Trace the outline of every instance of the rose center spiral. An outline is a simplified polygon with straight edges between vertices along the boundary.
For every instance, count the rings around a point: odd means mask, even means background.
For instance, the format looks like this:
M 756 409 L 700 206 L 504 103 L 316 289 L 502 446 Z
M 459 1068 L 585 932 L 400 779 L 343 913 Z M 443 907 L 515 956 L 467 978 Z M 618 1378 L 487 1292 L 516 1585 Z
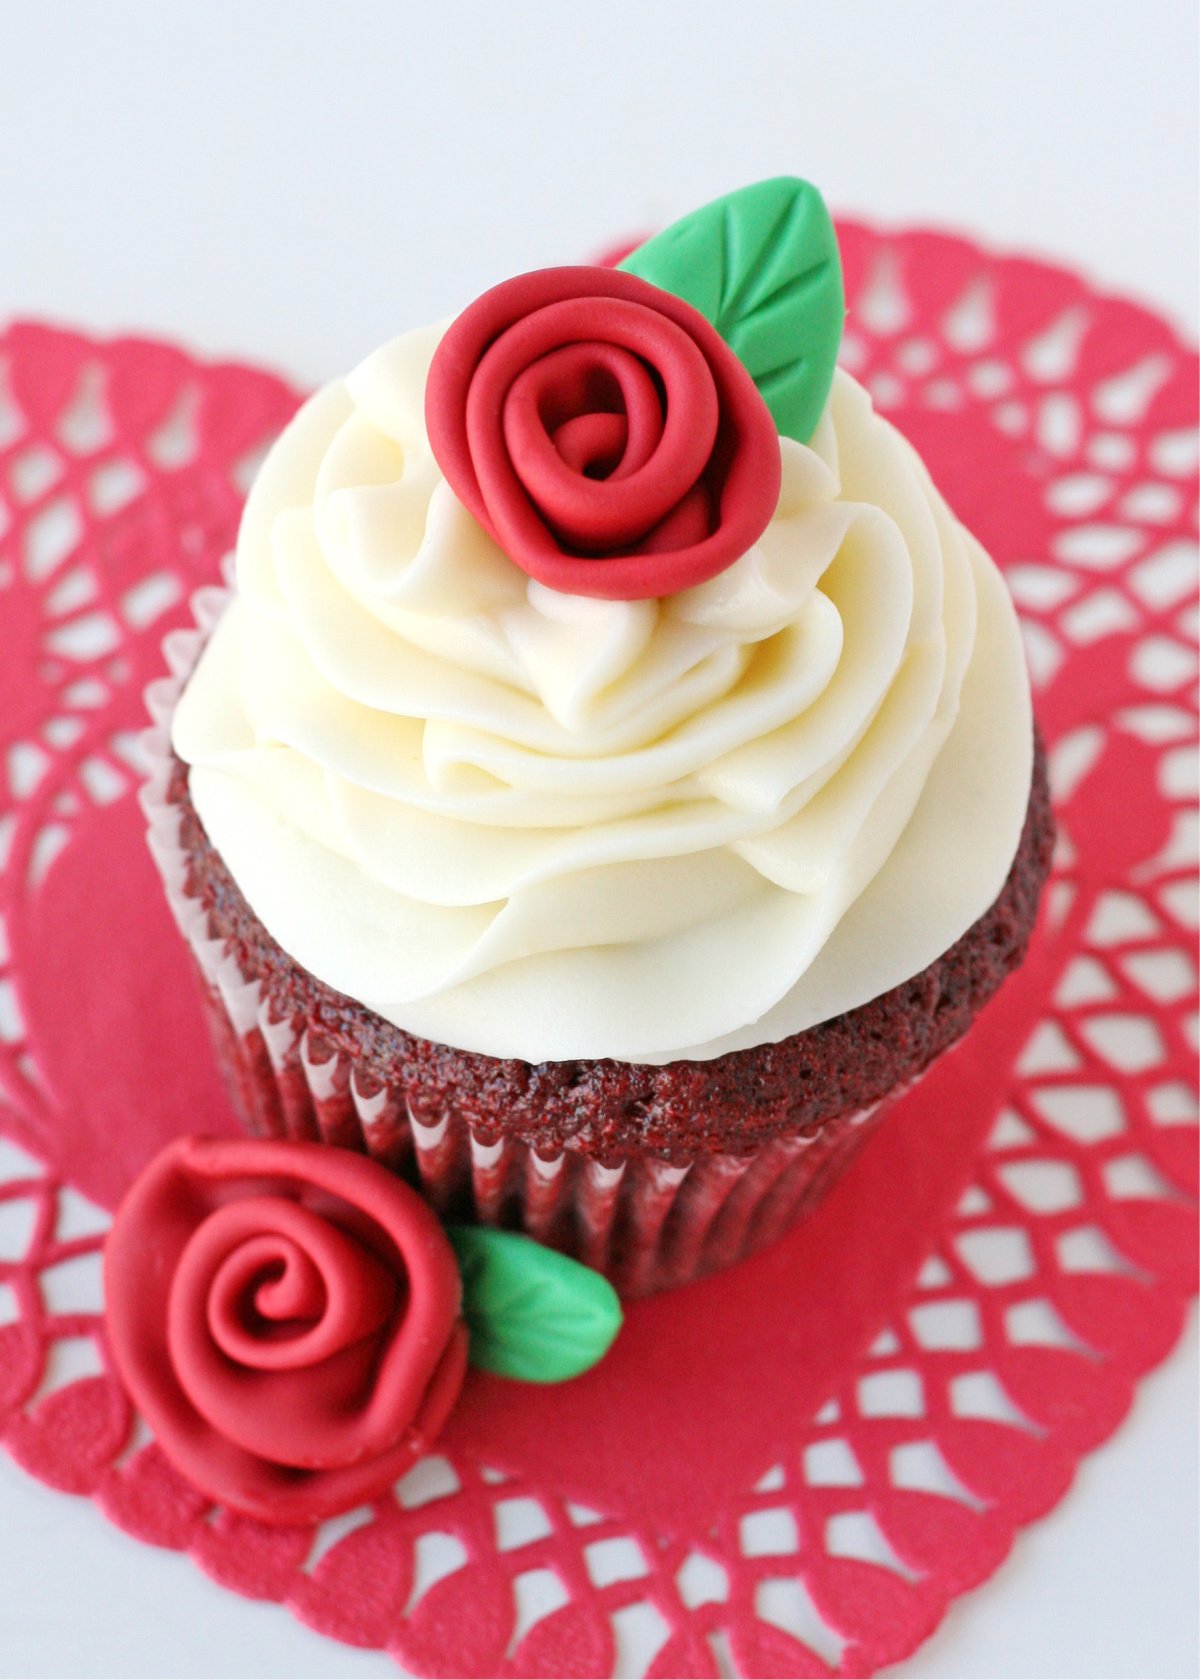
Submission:
M 298 1369 L 320 1363 L 377 1332 L 397 1309 L 398 1280 L 383 1262 L 339 1226 L 295 1202 L 276 1197 L 254 1197 L 218 1209 L 196 1230 L 182 1255 L 172 1290 L 172 1321 L 182 1335 L 189 1324 L 206 1326 L 213 1354 L 251 1371 Z
M 709 533 L 712 506 L 704 481 L 719 423 L 719 400 L 711 368 L 695 341 L 679 326 L 645 305 L 615 298 L 580 298 L 549 304 L 503 331 L 482 357 L 467 396 L 467 430 L 483 480 L 494 486 L 517 485 L 558 541 L 581 555 L 610 554 L 630 546 L 677 546 Z M 693 510 L 681 535 L 675 517 L 685 503 Z M 497 413 L 501 420 L 499 441 L 492 430 Z M 668 526 L 666 542 L 654 540 Z
M 293 1338 L 310 1330 L 323 1316 L 329 1300 L 320 1271 L 303 1249 L 288 1239 L 268 1234 L 244 1243 L 222 1263 L 214 1277 L 208 1300 L 208 1319 L 215 1340 L 229 1356 L 251 1364 L 259 1343 Z
M 539 359 L 515 380 L 504 407 L 504 431 L 512 462 L 522 478 L 537 477 L 547 464 L 547 444 L 551 445 L 569 471 L 594 481 L 623 480 L 645 465 L 661 442 L 666 405 L 662 382 L 644 361 L 619 346 L 601 343 L 582 343 L 563 347 Z

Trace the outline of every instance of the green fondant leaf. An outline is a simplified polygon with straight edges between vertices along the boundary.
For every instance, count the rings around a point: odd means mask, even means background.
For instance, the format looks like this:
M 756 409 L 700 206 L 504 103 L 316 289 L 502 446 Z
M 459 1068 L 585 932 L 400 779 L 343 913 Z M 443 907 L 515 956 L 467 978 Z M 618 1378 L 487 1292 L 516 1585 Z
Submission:
M 689 302 L 714 325 L 751 374 L 781 434 L 807 443 L 827 401 L 842 332 L 844 301 L 840 261 L 834 228 L 820 193 L 806 181 L 785 177 L 761 182 L 714 201 L 664 230 L 628 255 L 619 266 Z
M 622 1310 L 615 1290 L 600 1274 L 522 1235 L 486 1227 L 456 1226 L 447 1230 L 462 1274 L 470 1362 L 483 1369 L 528 1382 L 551 1383 L 566 1380 L 590 1368 L 608 1351 L 622 1323 Z

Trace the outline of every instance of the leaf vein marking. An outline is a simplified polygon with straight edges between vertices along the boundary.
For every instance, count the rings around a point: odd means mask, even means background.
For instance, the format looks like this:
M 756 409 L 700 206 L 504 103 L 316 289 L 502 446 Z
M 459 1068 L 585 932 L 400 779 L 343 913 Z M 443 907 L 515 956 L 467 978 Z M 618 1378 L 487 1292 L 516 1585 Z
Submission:
M 732 311 L 741 316 L 743 296 L 752 290 L 767 265 L 763 252 L 772 253 L 783 238 L 792 234 L 794 230 L 788 227 L 789 222 L 802 219 L 804 214 L 804 192 L 797 192 L 789 198 L 759 241 L 755 259 L 747 264 L 722 314 Z
M 807 291 L 815 290 L 830 268 L 830 259 L 825 257 L 812 264 L 799 275 L 783 282 L 753 305 L 751 309 L 739 317 L 736 326 L 741 328 L 783 303 L 798 301 Z

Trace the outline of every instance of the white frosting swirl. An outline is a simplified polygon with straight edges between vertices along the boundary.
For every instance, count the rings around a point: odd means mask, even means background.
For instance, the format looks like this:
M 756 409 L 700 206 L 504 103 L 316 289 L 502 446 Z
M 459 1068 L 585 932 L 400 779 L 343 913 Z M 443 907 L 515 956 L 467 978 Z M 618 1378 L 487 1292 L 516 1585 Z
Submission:
M 773 1042 L 866 1001 L 925 968 L 992 904 L 1015 856 L 1030 789 L 1032 726 L 1028 685 L 1014 612 L 994 566 L 948 511 L 914 452 L 841 372 L 810 447 L 782 439 L 783 485 L 777 513 L 755 547 L 719 577 L 669 599 L 622 603 L 553 594 L 512 565 L 455 498 L 427 447 L 422 395 L 438 328 L 403 336 L 308 402 L 270 452 L 247 503 L 238 545 L 238 589 L 178 706 L 173 733 L 201 820 L 252 907 L 282 948 L 321 979 L 420 1037 L 526 1062 L 599 1057 L 660 1064 Z

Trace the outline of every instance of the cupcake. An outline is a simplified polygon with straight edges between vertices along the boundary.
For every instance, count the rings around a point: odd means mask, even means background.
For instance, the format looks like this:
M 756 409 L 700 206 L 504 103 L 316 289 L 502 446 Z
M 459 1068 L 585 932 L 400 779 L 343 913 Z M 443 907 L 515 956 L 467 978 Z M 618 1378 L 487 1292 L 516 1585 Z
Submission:
M 835 362 L 844 308 L 833 228 L 814 188 L 788 179 L 764 182 L 703 208 L 610 267 L 548 269 L 499 284 L 450 322 L 403 335 L 309 400 L 270 451 L 246 502 L 229 593 L 203 596 L 196 633 L 173 643 L 174 677 L 153 692 L 151 838 L 177 918 L 197 961 L 228 1086 L 249 1130 L 363 1150 L 418 1187 L 444 1217 L 520 1229 L 606 1273 L 627 1296 L 682 1284 L 766 1244 L 816 1203 L 903 1090 L 958 1039 L 1023 955 L 1048 867 L 1052 827 L 1016 616 L 996 567 L 945 505 L 916 454 Z

